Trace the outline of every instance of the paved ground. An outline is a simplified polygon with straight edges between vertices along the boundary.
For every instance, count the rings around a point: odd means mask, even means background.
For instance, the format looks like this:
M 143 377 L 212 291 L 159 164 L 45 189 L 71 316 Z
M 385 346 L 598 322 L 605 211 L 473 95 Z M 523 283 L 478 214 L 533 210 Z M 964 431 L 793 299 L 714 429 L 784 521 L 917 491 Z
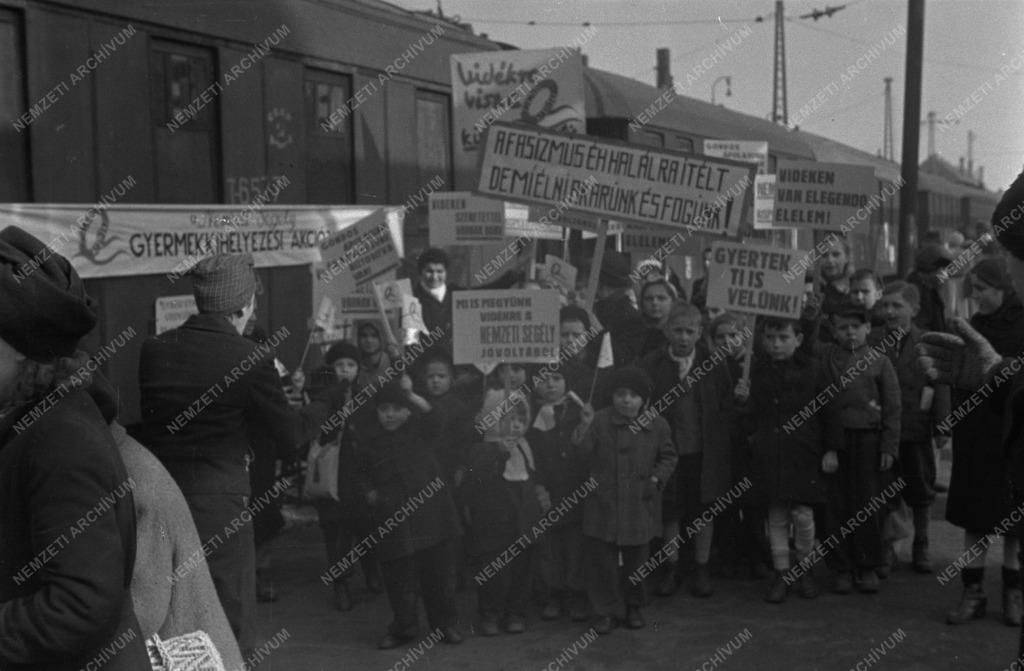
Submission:
M 1017 631 L 1002 624 L 998 562 L 1002 543 L 994 544 L 985 583 L 991 606 L 985 619 L 959 628 L 944 624 L 944 613 L 959 600 L 959 580 L 941 586 L 935 576 L 916 576 L 906 565 L 906 548 L 901 551 L 903 562 L 877 596 L 825 594 L 809 602 L 794 596 L 780 606 L 767 605 L 761 598 L 768 584 L 750 580 L 715 580 L 716 595 L 700 601 L 682 592 L 670 599 L 656 598 L 646 612 L 648 628 L 638 631 L 621 630 L 592 641 L 586 626 L 565 621 L 549 623 L 532 616 L 527 634 L 484 639 L 471 633 L 474 596 L 470 591 L 459 594 L 459 605 L 466 622 L 467 640 L 460 647 L 426 643 L 415 656 L 416 669 L 463 669 L 506 670 L 558 668 L 590 671 L 613 669 L 720 669 L 733 670 L 896 669 L 910 671 L 961 669 L 974 671 L 1006 669 L 1016 653 Z M 302 671 L 409 668 L 399 663 L 411 650 L 377 651 L 374 646 L 391 618 L 385 597 L 363 591 L 359 575 L 353 581 L 358 606 L 347 614 L 332 610 L 328 589 L 317 580 L 326 563 L 317 528 L 292 530 L 277 541 L 273 574 L 282 599 L 259 607 L 260 640 L 272 642 L 259 671 Z M 940 569 L 961 553 L 961 532 L 938 518 L 933 523 L 933 556 Z M 933 509 L 934 518 L 943 517 L 944 498 Z M 947 462 L 941 476 L 949 477 Z

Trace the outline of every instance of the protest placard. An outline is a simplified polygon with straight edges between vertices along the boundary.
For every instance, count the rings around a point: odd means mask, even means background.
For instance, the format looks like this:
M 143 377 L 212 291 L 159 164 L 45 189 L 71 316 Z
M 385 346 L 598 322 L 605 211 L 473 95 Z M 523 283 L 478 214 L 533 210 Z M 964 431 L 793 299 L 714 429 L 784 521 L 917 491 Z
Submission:
M 829 230 L 839 230 L 861 207 L 866 207 L 871 196 L 879 192 L 873 169 L 869 166 L 780 159 L 777 163 L 774 216 L 773 226 L 779 228 L 809 228 Z
M 772 247 L 747 245 L 716 241 L 711 244 L 711 257 L 708 272 L 707 305 L 731 311 L 795 319 L 800 318 L 804 285 L 798 282 L 786 282 L 785 275 L 795 260 L 793 250 Z
M 431 246 L 471 245 L 486 242 L 501 242 L 505 235 L 505 205 L 503 201 L 479 196 L 467 191 L 457 192 L 434 192 L 429 195 L 429 238 Z
M 540 218 L 545 215 L 535 212 L 533 208 L 517 203 L 506 203 L 506 237 L 515 238 L 519 237 L 535 239 L 562 240 L 564 235 L 561 223 L 541 223 Z
M 566 292 L 575 291 L 576 286 L 577 269 L 573 266 L 559 257 L 548 254 L 545 257 L 545 261 L 542 278 L 548 281 L 553 285 L 561 286 Z
M 759 173 L 764 175 L 767 171 L 768 151 L 768 143 L 764 141 L 752 141 L 703 139 L 703 153 L 707 156 L 712 156 L 757 164 Z
M 468 168 L 475 165 L 483 134 L 490 123 L 497 119 L 534 125 L 568 133 L 584 133 L 586 126 L 583 63 L 580 53 L 557 49 L 506 50 L 456 54 L 451 56 L 452 106 L 456 167 Z
M 181 326 L 192 314 L 199 314 L 195 299 L 191 293 L 186 295 L 167 296 L 157 298 L 155 302 L 155 330 L 157 335 Z
M 560 300 L 558 290 L 475 290 L 453 292 L 453 351 L 455 364 L 492 364 L 504 362 L 545 363 L 557 360 L 559 351 L 559 320 Z
M 572 209 L 610 219 L 626 220 L 675 228 L 695 227 L 710 233 L 730 234 L 739 229 L 744 196 L 757 168 L 750 164 L 581 136 L 568 136 L 539 129 L 496 123 L 489 130 L 484 143 L 477 191 L 485 195 L 535 204 L 544 203 L 563 209 Z
M 336 283 L 342 293 L 352 293 L 393 271 L 400 265 L 399 255 L 383 209 L 377 209 L 371 214 L 348 227 L 329 236 L 320 245 L 321 257 L 331 283 Z
M 773 228 L 776 180 L 776 175 L 757 175 L 755 179 L 754 204 L 754 213 L 753 228 L 759 230 Z

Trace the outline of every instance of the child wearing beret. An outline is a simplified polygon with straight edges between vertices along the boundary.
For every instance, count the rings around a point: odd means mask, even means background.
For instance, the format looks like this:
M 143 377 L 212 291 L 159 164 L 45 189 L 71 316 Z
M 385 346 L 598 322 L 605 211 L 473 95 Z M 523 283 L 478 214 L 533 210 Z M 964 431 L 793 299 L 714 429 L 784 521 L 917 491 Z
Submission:
M 658 416 L 638 416 L 651 393 L 651 380 L 642 369 L 626 366 L 611 375 L 612 406 L 593 413 L 587 409 L 573 438 L 582 462 L 597 486 L 585 498 L 583 526 L 587 556 L 586 579 L 587 593 L 596 616 L 595 631 L 602 635 L 610 633 L 624 612 L 627 626 L 638 630 L 646 625 L 640 610 L 646 601 L 642 568 L 649 557 L 649 542 L 661 532 L 661 489 L 672 474 L 678 458 L 667 421 Z

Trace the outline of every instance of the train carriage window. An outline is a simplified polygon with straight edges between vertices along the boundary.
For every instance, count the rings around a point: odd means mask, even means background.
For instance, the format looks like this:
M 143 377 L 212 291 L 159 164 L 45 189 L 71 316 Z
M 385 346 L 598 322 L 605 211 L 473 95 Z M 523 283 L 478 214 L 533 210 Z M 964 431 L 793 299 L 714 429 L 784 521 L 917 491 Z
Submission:
M 352 86 L 348 76 L 323 71 L 307 70 L 304 82 L 304 92 L 307 121 L 307 202 L 318 204 L 344 204 L 353 202 L 354 190 L 352 111 L 349 106 Z
M 665 148 L 665 139 L 663 134 L 659 131 L 647 130 L 640 130 L 634 134 L 632 142 L 637 144 L 649 146 L 657 148 Z
M 219 150 L 217 86 L 214 77 L 214 59 L 211 50 L 153 39 L 150 55 L 151 116 L 154 135 L 154 153 L 157 203 L 210 203 L 219 201 L 219 183 L 217 165 Z
M 669 142 L 666 148 L 692 153 L 694 150 L 694 143 L 691 138 L 677 134 L 673 134 L 669 136 Z
M 5 10 L 0 10 L 0 157 L 4 158 L 0 163 L 0 202 L 17 202 L 30 200 L 28 178 L 30 173 L 26 141 L 32 119 L 32 112 L 26 108 L 24 92 L 25 75 L 21 53 L 21 26 L 18 14 Z
M 449 116 L 449 96 L 421 90 L 417 90 L 416 97 L 417 131 L 417 153 L 419 172 L 419 187 L 423 188 L 441 178 L 448 189 L 452 188 L 451 127 Z

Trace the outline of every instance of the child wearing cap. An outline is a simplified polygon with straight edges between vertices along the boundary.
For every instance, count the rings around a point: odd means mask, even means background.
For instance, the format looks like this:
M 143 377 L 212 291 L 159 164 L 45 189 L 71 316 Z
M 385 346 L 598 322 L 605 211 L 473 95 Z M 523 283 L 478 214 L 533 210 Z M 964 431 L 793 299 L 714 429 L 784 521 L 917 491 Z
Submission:
M 545 606 L 542 615 L 544 620 L 556 620 L 567 612 L 574 621 L 584 621 L 586 617 L 586 596 L 583 572 L 583 519 L 582 498 L 587 492 L 587 473 L 571 443 L 572 434 L 581 425 L 584 412 L 594 412 L 575 393 L 567 389 L 567 381 L 560 371 L 552 371 L 536 382 L 535 395 L 537 407 L 536 418 L 530 430 L 530 440 L 537 462 L 538 481 L 548 492 L 552 505 L 559 506 L 556 510 L 558 516 L 541 540 L 539 563 L 540 573 L 543 578 Z
M 678 460 L 667 421 L 660 417 L 639 417 L 641 409 L 651 395 L 651 380 L 642 369 L 627 366 L 614 372 L 611 379 L 612 406 L 592 414 L 588 411 L 582 414 L 582 421 L 572 440 L 579 445 L 578 452 L 596 486 L 585 498 L 583 526 L 585 542 L 587 592 L 597 619 L 594 628 L 598 634 L 610 634 L 623 613 L 629 628 L 642 628 L 646 624 L 640 610 L 646 601 L 643 568 L 648 558 L 650 541 L 661 533 L 661 508 L 662 488 L 671 476 Z
M 344 612 L 352 609 L 353 603 L 348 582 L 356 558 L 351 548 L 371 533 L 372 528 L 367 509 L 358 492 L 353 476 L 353 447 L 358 425 L 366 422 L 366 410 L 357 406 L 354 400 L 362 386 L 357 382 L 361 371 L 359 363 L 360 351 L 351 343 L 342 341 L 332 345 L 325 354 L 325 368 L 310 374 L 310 393 L 322 390 L 329 401 L 329 418 L 322 426 L 319 441 L 323 446 L 335 440 L 340 446 L 337 471 L 338 501 L 327 498 L 313 500 L 326 548 L 334 608 Z M 380 592 L 379 572 L 375 552 L 371 549 L 358 558 L 369 592 Z
M 839 575 L 833 590 L 840 595 L 852 592 L 856 570 L 858 588 L 865 593 L 876 593 L 880 587 L 876 569 L 883 565 L 882 522 L 885 510 L 879 510 L 865 517 L 864 510 L 876 510 L 871 501 L 879 499 L 898 451 L 900 432 L 901 394 L 895 370 L 882 349 L 889 345 L 885 340 L 874 348 L 867 345 L 870 324 L 867 309 L 847 301 L 831 316 L 835 343 L 824 347 L 822 358 L 836 392 L 833 402 L 838 405 L 844 434 L 843 443 L 829 445 L 822 461 L 829 485 L 828 525 L 839 545 L 828 556 Z
M 366 542 L 374 541 L 394 618 L 385 637 L 377 644 L 380 649 L 392 649 L 415 639 L 418 632 L 417 602 L 422 595 L 431 629 L 440 630 L 443 641 L 450 644 L 462 643 L 462 635 L 456 625 L 454 542 L 462 533 L 452 495 L 429 442 L 437 429 L 437 418 L 426 400 L 413 392 L 411 379 L 403 375 L 400 384 L 385 385 L 376 395 L 376 421 L 358 436 L 355 449 L 356 481 L 376 528 Z
M 499 622 L 510 635 L 526 631 L 526 612 L 530 591 L 530 568 L 536 541 L 541 532 L 536 523 L 550 505 L 548 494 L 536 479 L 536 462 L 526 435 L 530 418 L 529 406 L 522 395 L 511 395 L 506 403 L 484 411 L 500 414 L 497 426 L 486 441 L 470 447 L 466 473 L 458 494 L 467 529 L 466 549 L 478 571 L 474 577 L 478 590 L 478 610 L 483 636 L 493 636 L 499 634 Z

